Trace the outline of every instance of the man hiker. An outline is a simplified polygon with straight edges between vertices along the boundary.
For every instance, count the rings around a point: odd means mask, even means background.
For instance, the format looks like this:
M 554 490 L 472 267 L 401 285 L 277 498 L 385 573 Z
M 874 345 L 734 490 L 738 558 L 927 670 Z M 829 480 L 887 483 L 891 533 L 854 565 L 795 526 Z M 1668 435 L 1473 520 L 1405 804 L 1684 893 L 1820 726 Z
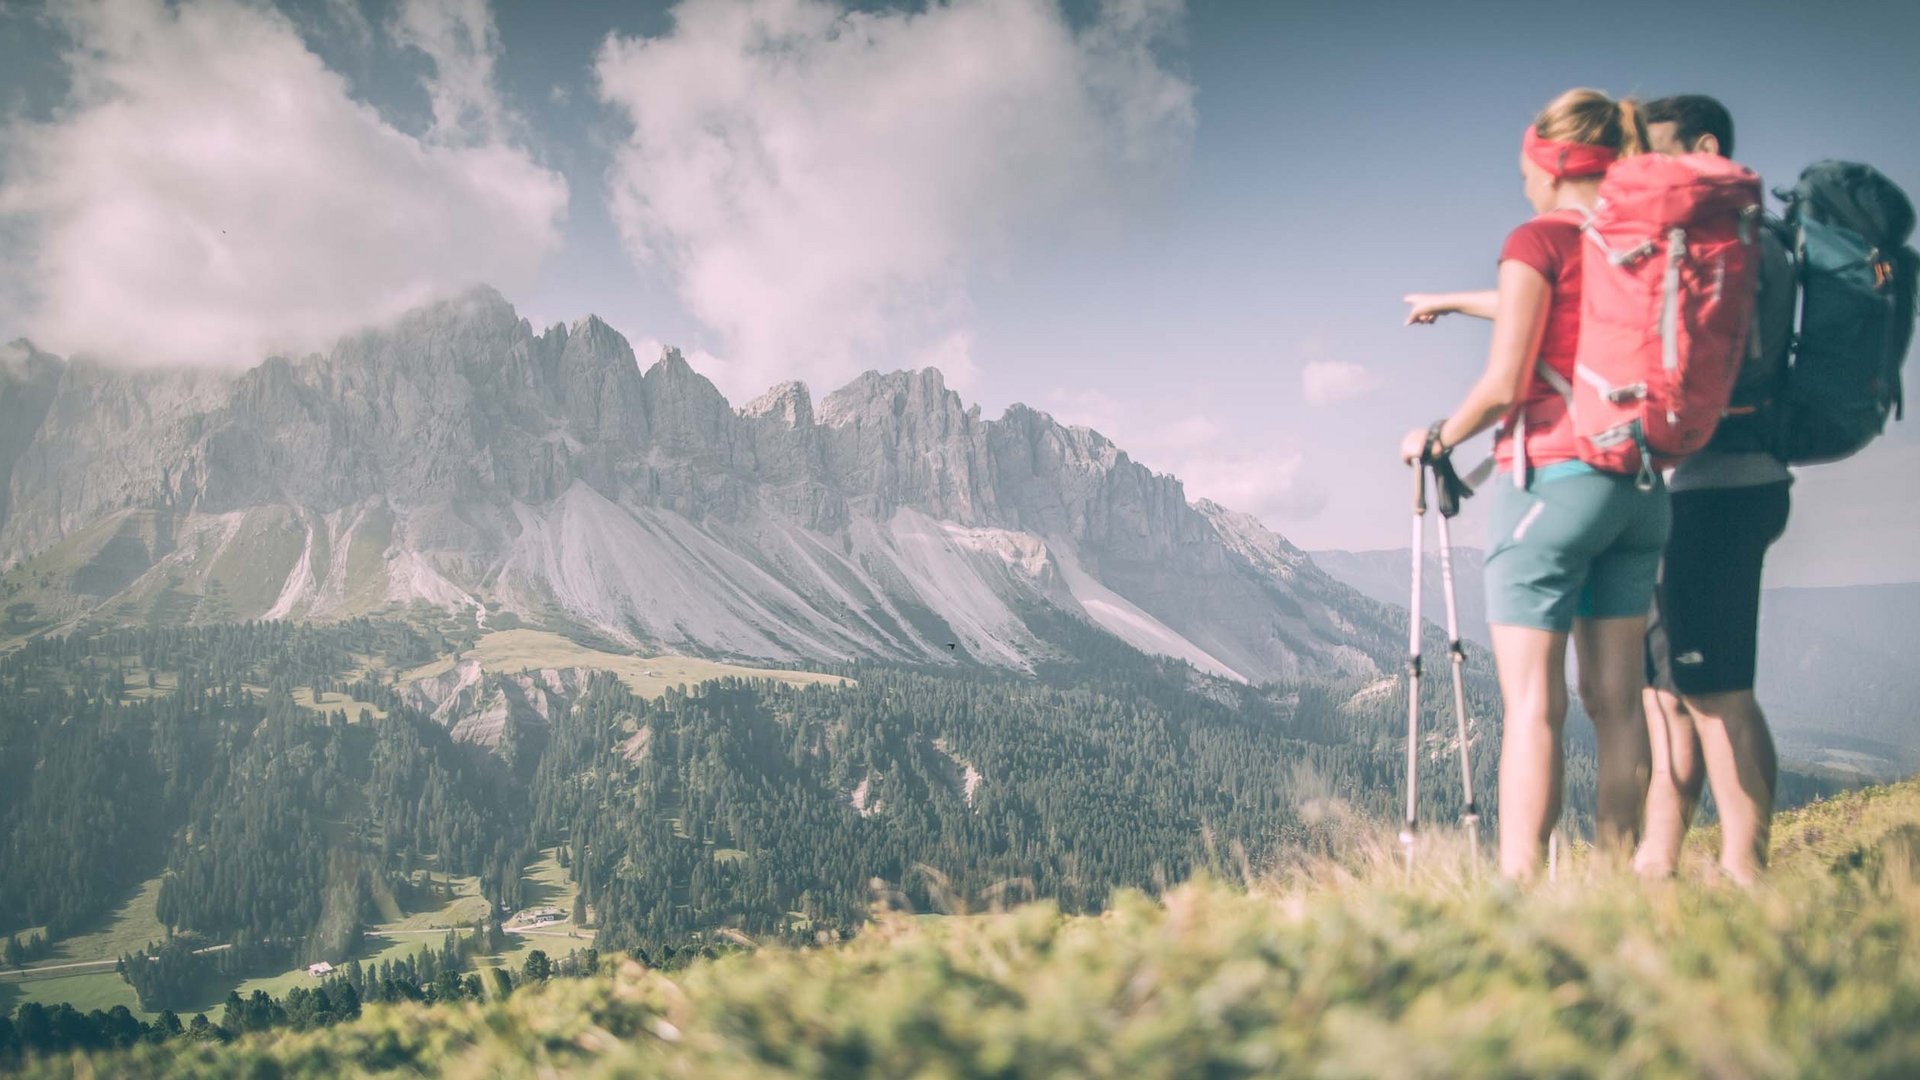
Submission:
M 1684 459 L 1669 475 L 1672 521 L 1647 639 L 1649 688 L 1644 693 L 1653 763 L 1642 843 L 1635 854 L 1634 869 L 1649 876 L 1672 875 L 1705 779 L 1711 783 L 1722 827 L 1720 868 L 1738 884 L 1754 883 L 1765 864 L 1777 771 L 1775 747 L 1754 690 L 1762 567 L 1767 550 L 1782 534 L 1788 520 L 1792 474 L 1770 449 L 1756 417 L 1741 416 L 1738 388 L 1734 407 L 1705 449 Z M 1653 100 L 1644 107 L 1651 148 L 1655 153 L 1732 155 L 1734 144 L 1733 120 L 1721 102 L 1699 94 Z M 1756 382 L 1784 370 L 1793 314 L 1793 270 L 1785 249 L 1771 229 L 1763 229 L 1757 349 L 1746 361 Z

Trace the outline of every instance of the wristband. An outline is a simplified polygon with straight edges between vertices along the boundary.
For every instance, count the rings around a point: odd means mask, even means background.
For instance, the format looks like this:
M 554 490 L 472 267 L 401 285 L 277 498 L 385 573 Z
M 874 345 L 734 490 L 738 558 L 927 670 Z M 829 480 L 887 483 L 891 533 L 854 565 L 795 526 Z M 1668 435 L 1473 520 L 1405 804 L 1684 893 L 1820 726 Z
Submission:
M 1435 421 L 1429 428 L 1423 449 L 1423 460 L 1430 462 L 1443 458 L 1449 453 L 1451 448 L 1445 446 L 1441 439 L 1441 433 L 1445 419 Z

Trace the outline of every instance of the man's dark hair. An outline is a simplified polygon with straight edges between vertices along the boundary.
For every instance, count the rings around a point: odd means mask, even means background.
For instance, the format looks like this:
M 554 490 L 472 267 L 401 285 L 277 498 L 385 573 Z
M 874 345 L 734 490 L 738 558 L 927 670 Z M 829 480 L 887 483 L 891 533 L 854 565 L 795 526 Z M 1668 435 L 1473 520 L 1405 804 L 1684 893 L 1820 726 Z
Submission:
M 1716 99 L 1705 95 L 1677 95 L 1648 102 L 1642 109 L 1645 123 L 1675 123 L 1677 137 L 1681 144 L 1690 147 L 1700 136 L 1710 134 L 1716 137 L 1721 154 L 1731 157 L 1734 151 L 1734 134 L 1732 117 L 1723 104 Z

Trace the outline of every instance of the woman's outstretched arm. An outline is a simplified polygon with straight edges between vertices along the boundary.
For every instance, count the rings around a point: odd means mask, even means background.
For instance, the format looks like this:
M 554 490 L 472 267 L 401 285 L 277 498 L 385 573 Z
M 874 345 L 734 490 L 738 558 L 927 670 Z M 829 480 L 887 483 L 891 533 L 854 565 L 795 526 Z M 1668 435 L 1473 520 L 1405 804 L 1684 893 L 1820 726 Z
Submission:
M 1510 412 L 1522 399 L 1534 369 L 1547 318 L 1552 289 L 1544 275 L 1517 259 L 1500 262 L 1493 321 L 1493 335 L 1486 367 L 1465 397 L 1443 423 L 1438 436 L 1443 447 L 1449 449 L 1488 428 Z M 1427 430 L 1423 428 L 1408 433 L 1401 446 L 1403 460 L 1417 461 L 1425 446 Z
M 1406 320 L 1408 325 L 1433 323 L 1442 315 L 1456 313 L 1484 319 L 1495 318 L 1498 289 L 1487 289 L 1461 292 L 1408 294 L 1402 299 L 1411 306 Z

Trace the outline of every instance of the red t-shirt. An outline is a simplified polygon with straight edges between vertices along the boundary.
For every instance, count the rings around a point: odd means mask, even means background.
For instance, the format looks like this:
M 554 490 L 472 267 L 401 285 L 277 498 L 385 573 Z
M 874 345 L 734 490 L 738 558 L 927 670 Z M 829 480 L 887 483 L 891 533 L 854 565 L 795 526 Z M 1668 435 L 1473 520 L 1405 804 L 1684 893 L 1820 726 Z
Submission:
M 1570 212 L 1557 211 L 1534 218 L 1512 230 L 1503 245 L 1499 261 L 1516 260 L 1542 274 L 1551 288 L 1549 311 L 1535 371 L 1524 396 L 1527 461 L 1533 467 L 1579 457 L 1565 398 L 1539 375 L 1539 369 L 1547 366 L 1571 382 L 1580 327 L 1581 235 L 1579 218 Z M 1502 469 L 1512 467 L 1512 421 L 1496 443 L 1496 461 Z

